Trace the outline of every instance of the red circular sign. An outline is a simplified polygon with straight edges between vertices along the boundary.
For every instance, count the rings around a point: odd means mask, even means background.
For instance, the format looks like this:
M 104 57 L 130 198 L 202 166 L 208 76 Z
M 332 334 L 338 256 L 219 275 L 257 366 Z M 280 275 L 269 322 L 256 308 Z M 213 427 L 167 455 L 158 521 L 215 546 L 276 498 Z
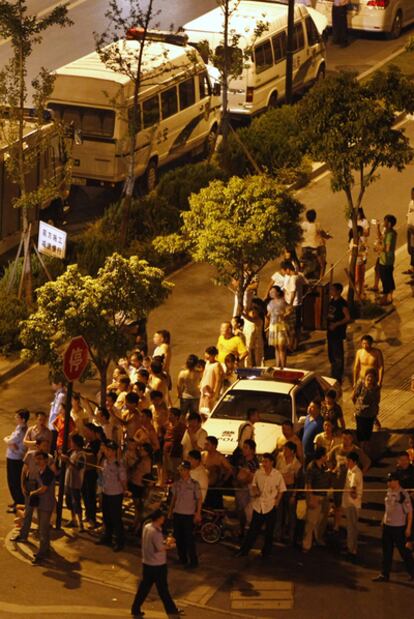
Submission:
M 63 363 L 63 371 L 66 378 L 69 382 L 72 382 L 79 379 L 84 371 L 89 361 L 89 354 L 87 344 L 82 336 L 78 336 L 71 340 L 64 354 Z

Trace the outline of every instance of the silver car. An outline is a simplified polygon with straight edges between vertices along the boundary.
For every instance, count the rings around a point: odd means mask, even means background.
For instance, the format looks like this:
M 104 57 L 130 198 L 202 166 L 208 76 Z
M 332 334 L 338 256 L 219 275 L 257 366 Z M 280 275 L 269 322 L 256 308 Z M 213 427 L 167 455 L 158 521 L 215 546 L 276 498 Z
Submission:
M 351 0 L 348 10 L 348 24 L 349 28 L 359 30 L 384 33 L 390 38 L 399 38 L 402 28 L 414 22 L 414 0 Z M 331 26 L 332 0 L 311 0 L 312 6 L 326 16 Z

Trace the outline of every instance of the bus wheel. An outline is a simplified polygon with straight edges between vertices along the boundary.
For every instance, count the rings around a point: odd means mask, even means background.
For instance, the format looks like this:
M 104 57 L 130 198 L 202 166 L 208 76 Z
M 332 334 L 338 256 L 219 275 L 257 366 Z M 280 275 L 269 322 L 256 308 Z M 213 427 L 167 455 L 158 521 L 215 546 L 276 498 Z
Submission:
M 158 176 L 158 170 L 157 161 L 153 158 L 149 163 L 145 175 L 145 188 L 148 193 L 155 189 L 157 184 Z
M 273 92 L 269 100 L 268 107 L 268 109 L 276 109 L 278 106 L 278 97 L 276 92 Z

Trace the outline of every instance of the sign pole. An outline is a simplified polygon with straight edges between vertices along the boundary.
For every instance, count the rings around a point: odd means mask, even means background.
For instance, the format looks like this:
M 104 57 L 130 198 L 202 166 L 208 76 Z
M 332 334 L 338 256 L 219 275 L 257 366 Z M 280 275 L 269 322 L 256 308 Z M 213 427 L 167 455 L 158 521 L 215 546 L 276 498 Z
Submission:
M 68 449 L 69 429 L 72 397 L 73 389 L 73 382 L 69 382 L 67 389 L 67 397 L 65 411 L 64 431 L 62 451 L 63 455 L 67 453 Z M 60 471 L 59 489 L 56 513 L 56 530 L 60 530 L 62 522 L 62 515 L 64 495 L 64 490 L 66 466 L 66 462 L 62 460 Z

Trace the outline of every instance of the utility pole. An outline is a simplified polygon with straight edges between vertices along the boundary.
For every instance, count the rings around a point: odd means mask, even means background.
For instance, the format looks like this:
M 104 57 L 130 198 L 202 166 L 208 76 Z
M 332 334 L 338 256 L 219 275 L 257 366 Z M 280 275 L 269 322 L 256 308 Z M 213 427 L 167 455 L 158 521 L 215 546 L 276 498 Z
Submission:
M 287 37 L 286 62 L 286 72 L 285 93 L 286 103 L 289 104 L 292 102 L 293 86 L 293 76 L 294 32 L 294 22 L 295 0 L 288 0 L 288 14 Z

